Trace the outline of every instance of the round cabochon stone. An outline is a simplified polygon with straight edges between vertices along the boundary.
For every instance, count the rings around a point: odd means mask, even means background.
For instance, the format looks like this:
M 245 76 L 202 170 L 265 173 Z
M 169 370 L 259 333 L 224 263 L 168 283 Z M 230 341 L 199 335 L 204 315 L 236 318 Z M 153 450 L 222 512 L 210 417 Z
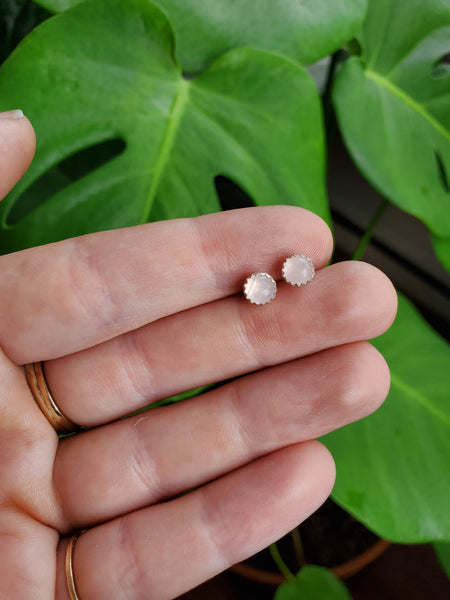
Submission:
M 282 273 L 285 280 L 292 285 L 300 286 L 304 285 L 313 279 L 315 272 L 314 264 L 309 257 L 302 255 L 293 255 L 286 259 L 283 265 Z
M 253 304 L 262 305 L 266 304 L 272 301 L 276 294 L 276 282 L 271 276 L 266 273 L 254 273 L 246 281 L 244 285 L 244 293 L 247 299 Z

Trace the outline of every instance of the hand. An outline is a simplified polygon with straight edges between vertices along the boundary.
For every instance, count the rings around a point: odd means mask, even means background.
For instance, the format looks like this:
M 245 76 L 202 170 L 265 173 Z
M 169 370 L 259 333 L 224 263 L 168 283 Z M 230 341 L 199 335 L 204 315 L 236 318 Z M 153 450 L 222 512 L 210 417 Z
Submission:
M 376 409 L 388 393 L 389 373 L 382 356 L 364 340 L 380 334 L 393 322 L 397 295 L 388 279 L 372 265 L 349 261 L 324 268 L 330 257 L 333 239 L 323 220 L 300 208 L 278 206 L 248 209 L 99 233 L 0 257 L 0 557 L 0 598 L 68 600 L 64 563 L 68 537 L 78 529 L 89 529 L 76 542 L 73 571 L 80 600 L 171 599 L 276 540 L 312 513 L 327 498 L 334 481 L 334 463 L 327 449 L 312 439 L 364 416 Z M 281 283 L 275 301 L 263 307 L 248 304 L 241 292 L 243 280 L 254 271 L 265 271 L 279 276 L 284 258 L 294 252 L 309 255 L 319 270 L 311 283 L 299 289 Z M 34 133 L 27 118 L 0 118 L 0 192 L 3 196 L 25 172 L 34 152 Z M 30 393 L 21 365 L 44 360 L 47 382 L 57 405 L 74 423 L 94 428 L 60 440 Z M 202 385 L 229 379 L 229 383 L 185 402 L 118 419 L 157 400 Z

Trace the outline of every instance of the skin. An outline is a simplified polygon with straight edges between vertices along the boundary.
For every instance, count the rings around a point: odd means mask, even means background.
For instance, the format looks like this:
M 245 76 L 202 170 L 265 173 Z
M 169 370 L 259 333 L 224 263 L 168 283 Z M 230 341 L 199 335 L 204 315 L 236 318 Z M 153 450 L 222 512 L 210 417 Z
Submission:
M 331 492 L 335 475 L 334 462 L 327 449 L 314 438 L 369 414 L 383 402 L 389 387 L 389 372 L 383 357 L 365 340 L 381 334 L 392 324 L 396 309 L 396 294 L 389 280 L 378 269 L 358 261 L 326 266 L 332 250 L 332 237 L 322 219 L 300 208 L 278 206 L 243 210 L 104 232 L 0 257 L 0 539 L 0 598 L 68 600 L 64 564 L 68 536 L 79 528 L 90 528 L 77 541 L 74 558 L 74 574 L 80 600 L 127 599 L 166 600 L 177 596 L 278 539 L 317 509 Z M 280 282 L 275 302 L 260 308 L 249 304 L 241 293 L 243 280 L 254 271 L 280 274 L 284 257 L 294 253 L 310 255 L 318 271 L 313 281 L 300 289 Z M 31 124 L 25 119 L 0 118 L 0 190 L 3 197 L 25 172 L 34 154 L 35 138 Z M 44 361 L 48 383 L 57 404 L 71 420 L 94 428 L 61 441 L 32 398 L 21 365 L 33 361 Z M 191 400 L 121 420 L 117 418 L 169 395 L 226 378 L 232 382 Z

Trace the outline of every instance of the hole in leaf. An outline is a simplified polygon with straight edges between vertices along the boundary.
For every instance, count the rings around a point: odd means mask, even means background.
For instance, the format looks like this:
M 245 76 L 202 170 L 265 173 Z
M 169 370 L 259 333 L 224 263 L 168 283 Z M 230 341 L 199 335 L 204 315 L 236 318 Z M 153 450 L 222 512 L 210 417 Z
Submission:
M 187 81 L 191 81 L 195 79 L 199 74 L 198 72 L 183 72 L 182 75 L 183 79 Z
M 64 189 L 74 182 L 84 177 L 112 159 L 122 154 L 126 146 L 123 139 L 114 139 L 99 143 L 84 149 L 68 157 L 50 169 L 30 185 L 16 201 L 7 215 L 7 224 L 11 226 L 16 224 L 51 197 Z
M 450 187 L 445 165 L 439 152 L 435 151 L 434 153 L 437 165 L 438 175 L 444 190 L 446 193 L 450 193 Z
M 354 38 L 348 42 L 346 47 L 349 53 L 354 56 L 360 57 L 362 54 L 362 48 L 360 42 L 355 38 Z
M 214 181 L 216 190 L 222 210 L 230 210 L 240 208 L 251 207 L 255 206 L 255 204 L 250 196 L 245 191 L 229 178 L 220 175 L 215 177 Z
M 450 75 L 450 53 L 447 53 L 434 63 L 431 75 L 434 78 L 439 79 Z

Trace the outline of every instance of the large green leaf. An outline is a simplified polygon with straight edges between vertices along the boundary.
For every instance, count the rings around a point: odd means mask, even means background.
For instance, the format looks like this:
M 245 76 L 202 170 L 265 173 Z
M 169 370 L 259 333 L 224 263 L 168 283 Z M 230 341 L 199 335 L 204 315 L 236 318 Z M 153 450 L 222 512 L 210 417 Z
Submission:
M 421 219 L 437 237 L 450 238 L 450 196 L 449 192 L 450 170 L 450 76 L 445 64 L 439 64 L 441 58 L 449 52 L 450 26 L 450 0 L 370 0 L 368 13 L 359 40 L 362 47 L 362 55 L 348 60 L 337 75 L 333 96 L 338 119 L 346 143 L 357 165 L 377 189 L 399 207 Z
M 274 596 L 274 600 L 351 600 L 350 593 L 343 583 L 338 579 L 328 570 L 324 568 L 316 566 L 305 566 L 300 571 L 294 580 L 289 581 L 278 588 Z
M 176 33 L 177 41 L 177 54 L 184 71 L 196 73 L 225 51 L 237 46 L 252 46 L 286 55 L 304 64 L 310 64 L 329 54 L 353 37 L 361 25 L 367 6 L 367 0 L 276 0 L 163 0 L 155 1 L 168 15 Z M 39 4 L 56 12 L 77 4 L 82 0 L 39 0 Z
M 450 496 L 450 482 L 447 475 L 450 462 L 450 418 L 449 401 L 450 379 L 450 350 L 447 343 L 434 332 L 405 298 L 400 295 L 397 319 L 389 331 L 374 342 L 385 357 L 391 370 L 391 388 L 388 398 L 380 409 L 368 418 L 325 436 L 324 441 L 334 455 L 337 466 L 337 478 L 333 496 L 337 502 L 382 537 L 398 542 L 422 542 L 436 540 L 450 540 L 450 521 L 448 517 L 448 500 Z
M 98 230 L 168 218 L 187 216 L 221 210 L 214 184 L 214 176 L 223 175 L 237 183 L 258 204 L 299 204 L 329 219 L 324 187 L 324 155 L 320 100 L 313 81 L 302 67 L 287 59 L 260 50 L 245 48 L 235 49 L 222 56 L 194 79 L 186 80 L 173 57 L 173 34 L 164 14 L 147 0 L 103 0 L 83 3 L 45 22 L 22 42 L 0 70 L 0 108 L 21 107 L 31 119 L 37 131 L 38 149 L 31 169 L 0 207 L 0 251 L 5 251 Z M 31 184 L 68 157 L 85 148 L 116 139 L 125 141 L 125 150 L 67 186 L 67 169 L 52 170 L 37 191 Z M 55 192 L 42 203 L 49 188 Z

